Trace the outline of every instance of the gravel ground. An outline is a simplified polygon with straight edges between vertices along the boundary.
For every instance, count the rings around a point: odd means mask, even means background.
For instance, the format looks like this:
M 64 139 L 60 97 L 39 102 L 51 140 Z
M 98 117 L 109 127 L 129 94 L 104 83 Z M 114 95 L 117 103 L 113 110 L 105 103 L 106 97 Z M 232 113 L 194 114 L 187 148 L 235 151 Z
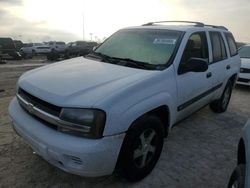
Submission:
M 0 187 L 51 187 L 55 188 L 72 187 L 144 187 L 193 188 L 195 187 L 200 188 L 221 188 L 226 187 L 231 173 L 236 163 L 236 151 L 241 129 L 244 125 L 250 115 L 250 100 L 249 96 L 250 92 L 250 87 L 237 86 L 234 90 L 228 111 L 222 114 L 215 114 L 207 107 L 194 114 L 174 127 L 165 142 L 162 154 L 158 163 L 152 173 L 143 180 L 137 183 L 130 183 L 120 177 L 114 175 L 96 178 L 86 178 L 66 173 L 50 165 L 38 156 L 32 154 L 32 151 L 24 141 L 14 133 L 9 122 L 7 111 L 8 105 L 15 93 L 15 85 L 18 78 L 24 71 L 46 64 L 45 60 L 26 60 L 17 62 L 8 62 L 8 64 L 0 65 Z

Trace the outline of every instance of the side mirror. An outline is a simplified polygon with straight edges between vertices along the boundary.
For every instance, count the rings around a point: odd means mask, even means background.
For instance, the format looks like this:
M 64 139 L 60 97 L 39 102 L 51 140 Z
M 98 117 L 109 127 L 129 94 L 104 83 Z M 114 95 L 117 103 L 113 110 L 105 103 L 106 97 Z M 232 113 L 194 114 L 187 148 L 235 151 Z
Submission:
M 207 71 L 208 67 L 208 64 L 206 60 L 205 59 L 197 58 L 191 58 L 184 64 L 180 65 L 178 72 L 180 74 L 188 72 L 203 72 Z

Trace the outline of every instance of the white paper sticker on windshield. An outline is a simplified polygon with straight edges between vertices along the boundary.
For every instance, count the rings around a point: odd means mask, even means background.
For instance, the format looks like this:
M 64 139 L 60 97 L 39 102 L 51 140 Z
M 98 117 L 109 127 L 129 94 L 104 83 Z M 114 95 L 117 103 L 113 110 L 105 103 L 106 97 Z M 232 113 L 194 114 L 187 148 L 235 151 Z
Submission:
M 174 45 L 176 43 L 176 39 L 172 39 L 160 38 L 155 38 L 153 42 L 155 44 L 169 44 Z

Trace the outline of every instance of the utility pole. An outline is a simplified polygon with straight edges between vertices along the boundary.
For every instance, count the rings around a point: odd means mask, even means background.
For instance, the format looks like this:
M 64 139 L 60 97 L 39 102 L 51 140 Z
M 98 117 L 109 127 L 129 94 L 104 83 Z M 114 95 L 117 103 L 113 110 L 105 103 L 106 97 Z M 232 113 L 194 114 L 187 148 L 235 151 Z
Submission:
M 81 29 L 83 29 L 82 33 L 83 31 L 82 35 L 83 34 L 82 38 L 83 36 L 83 42 L 85 39 L 85 29 L 84 25 L 85 27 L 84 22 L 84 11 L 83 14 L 83 18 L 82 16 L 83 20 L 83 28 Z

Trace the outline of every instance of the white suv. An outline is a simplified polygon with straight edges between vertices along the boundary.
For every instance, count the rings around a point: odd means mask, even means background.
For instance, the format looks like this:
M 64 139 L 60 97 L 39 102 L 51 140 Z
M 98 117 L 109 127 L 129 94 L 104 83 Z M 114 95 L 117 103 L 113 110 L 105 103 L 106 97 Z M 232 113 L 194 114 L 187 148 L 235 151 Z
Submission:
M 149 23 L 142 26 L 122 29 L 115 33 L 102 44 L 90 55 L 60 62 L 29 71 L 21 76 L 18 82 L 18 90 L 16 96 L 9 105 L 9 112 L 15 131 L 29 143 L 33 150 L 53 165 L 70 173 L 86 176 L 100 176 L 110 174 L 117 168 L 129 181 L 136 181 L 141 179 L 151 172 L 158 160 L 162 150 L 164 136 L 166 137 L 174 124 L 208 104 L 214 112 L 224 112 L 227 108 L 230 98 L 232 89 L 237 77 L 240 67 L 240 61 L 235 45 L 233 35 L 224 27 L 207 25 L 197 22 L 190 22 L 178 25 L 166 25 L 158 23 Z
M 52 41 L 47 44 L 50 46 L 52 52 L 59 52 L 60 53 L 65 52 L 66 46 L 65 42 L 58 42 Z

